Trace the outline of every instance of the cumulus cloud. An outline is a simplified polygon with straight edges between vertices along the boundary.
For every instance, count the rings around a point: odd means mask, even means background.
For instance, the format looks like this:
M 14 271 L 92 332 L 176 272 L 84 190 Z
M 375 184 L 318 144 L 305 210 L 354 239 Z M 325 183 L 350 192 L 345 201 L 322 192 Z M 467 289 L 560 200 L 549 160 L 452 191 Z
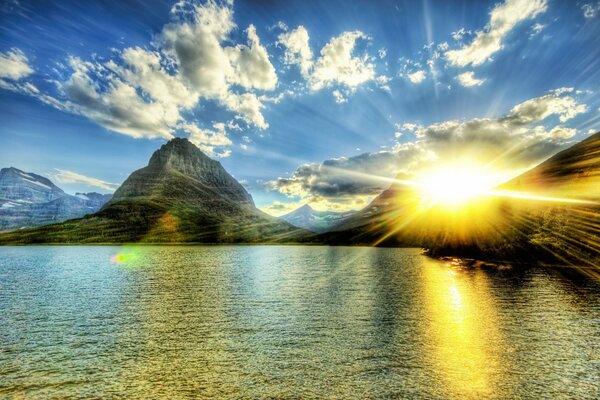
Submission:
M 300 25 L 299 27 L 292 31 L 280 35 L 278 39 L 278 43 L 284 46 L 285 50 L 284 59 L 284 63 L 291 65 L 298 65 L 303 76 L 308 78 L 310 75 L 310 70 L 313 64 L 313 54 L 309 44 L 309 36 L 308 32 L 304 26 Z
M 471 160 L 503 172 L 507 179 L 545 159 L 559 150 L 578 132 L 574 129 L 559 125 L 588 110 L 586 106 L 576 101 L 574 89 L 565 88 L 552 91 L 542 96 L 528 100 L 515 106 L 506 115 L 496 118 L 477 118 L 465 121 L 451 120 L 424 126 L 411 123 L 399 124 L 395 127 L 400 131 L 415 133 L 414 140 L 396 144 L 392 150 L 361 154 L 357 156 L 336 158 L 322 162 L 302 165 L 289 177 L 284 177 L 268 182 L 267 187 L 292 197 L 314 202 L 335 203 L 339 205 L 365 201 L 390 186 L 390 179 L 400 173 L 410 175 L 439 164 L 467 157 Z
M 460 29 L 451 33 L 451 37 L 456 41 L 461 41 L 464 37 L 466 35 L 470 35 L 471 33 L 471 31 L 469 31 L 464 28 L 460 28 Z
M 470 65 L 476 66 L 480 65 L 489 60 L 491 56 L 502 49 L 505 37 L 520 23 L 525 20 L 532 19 L 547 9 L 547 0 L 507 0 L 503 3 L 497 4 L 492 10 L 490 14 L 490 21 L 483 30 L 477 32 L 474 40 L 469 44 L 457 50 L 450 50 L 445 53 L 447 59 L 452 65 L 463 67 Z M 461 40 L 463 33 L 459 31 L 452 35 Z
M 110 192 L 114 192 L 118 188 L 119 184 L 110 183 L 103 180 L 87 176 L 71 171 L 59 169 L 56 169 L 57 172 L 53 174 L 53 178 L 60 183 L 67 184 L 72 184 L 76 183 L 83 184 L 103 189 Z
M 203 4 L 182 0 L 172 8 L 172 20 L 154 37 L 153 50 L 135 47 L 115 51 L 115 57 L 107 61 L 87 61 L 71 56 L 57 79 L 52 79 L 59 91 L 54 95 L 43 93 L 30 82 L 0 80 L 0 87 L 36 97 L 45 103 L 62 110 L 84 116 L 113 131 L 137 138 L 170 138 L 179 132 L 187 133 L 192 140 L 210 154 L 225 156 L 229 152 L 216 148 L 232 145 L 224 129 L 196 127 L 186 119 L 202 100 L 210 100 L 235 114 L 235 119 L 260 129 L 266 129 L 268 124 L 263 115 L 263 97 L 256 91 L 273 91 L 279 81 L 266 49 L 261 43 L 255 27 L 251 24 L 245 31 L 246 42 L 235 44 L 230 36 L 236 27 L 231 3 L 219 3 L 210 0 Z M 33 70 L 28 66 L 27 58 L 21 51 L 14 49 L 4 54 L 0 52 L 0 77 L 17 80 L 30 74 Z
M 4 53 L 0 52 L 0 78 L 6 78 L 12 80 L 19 80 L 29 75 L 33 72 L 33 68 L 29 65 L 29 61 L 26 55 L 20 50 L 14 48 Z
M 482 84 L 486 80 L 480 79 L 478 79 L 474 77 L 474 72 L 472 71 L 469 71 L 462 73 L 457 76 L 457 79 L 462 86 L 467 87 L 478 86 Z
M 260 42 L 254 26 L 250 25 L 246 31 L 249 43 L 232 46 L 224 46 L 224 43 L 230 40 L 230 35 L 236 25 L 233 20 L 233 12 L 230 6 L 222 6 L 212 2 L 190 5 L 192 13 L 174 9 L 183 18 L 167 25 L 158 38 L 166 54 L 174 59 L 179 67 L 183 78 L 203 97 L 216 100 L 230 110 L 238 114 L 248 123 L 264 130 L 269 126 L 261 112 L 263 106 L 258 95 L 248 90 L 271 90 L 276 87 L 278 79 L 267 52 Z M 242 93 L 232 91 L 232 87 L 238 86 L 249 91 Z
M 295 30 L 281 34 L 277 42 L 285 47 L 284 62 L 291 65 L 298 65 L 301 73 L 307 82 L 310 89 L 316 91 L 337 85 L 343 87 L 346 92 L 353 92 L 358 86 L 367 82 L 376 80 L 375 65 L 367 54 L 360 56 L 354 54 L 357 41 L 369 39 L 365 34 L 359 31 L 344 32 L 338 36 L 331 39 L 320 51 L 319 56 L 315 59 L 309 45 L 309 35 L 305 27 L 300 26 Z
M 133 83 L 124 81 L 109 73 L 105 66 L 93 63 L 84 62 L 77 58 L 71 58 L 69 63 L 74 72 L 66 81 L 59 83 L 60 90 L 67 96 L 63 106 L 72 112 L 83 115 L 112 130 L 121 133 L 137 138 L 146 137 L 160 137 L 169 138 L 173 136 L 172 131 L 181 118 L 177 104 L 165 100 L 161 101 L 147 101 L 139 95 L 136 87 Z M 103 87 L 98 82 L 104 83 Z
M 273 90 L 276 87 L 278 80 L 275 70 L 269 59 L 266 49 L 261 44 L 254 25 L 250 25 L 247 30 L 248 40 L 248 45 L 238 45 L 234 47 L 230 47 L 226 49 L 232 68 L 233 75 L 231 81 L 238 84 L 247 89 Z
M 402 136 L 406 133 L 413 133 L 415 132 L 422 127 L 421 125 L 413 123 L 406 122 L 402 124 L 395 124 L 395 126 L 396 130 L 394 134 L 396 138 L 398 138 Z
M 550 116 L 555 115 L 559 117 L 560 122 L 565 122 L 573 118 L 578 115 L 587 111 L 587 106 L 578 102 L 576 98 L 571 95 L 575 93 L 573 88 L 561 88 L 551 91 L 543 96 L 528 100 L 515 106 L 509 115 L 506 119 L 510 122 L 517 125 L 523 125 L 538 121 L 542 121 Z
M 425 78 L 425 71 L 421 70 L 411 73 L 407 74 L 407 77 L 410 82 L 414 84 L 418 84 L 422 82 Z

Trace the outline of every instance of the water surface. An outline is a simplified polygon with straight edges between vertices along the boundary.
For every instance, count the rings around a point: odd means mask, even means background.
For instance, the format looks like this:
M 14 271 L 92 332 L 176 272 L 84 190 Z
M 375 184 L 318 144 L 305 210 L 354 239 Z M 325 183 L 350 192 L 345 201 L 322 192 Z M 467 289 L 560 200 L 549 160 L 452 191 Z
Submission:
M 566 270 L 461 270 L 423 256 L 415 249 L 280 246 L 118 247 L 0 247 L 0 397 L 62 398 L 66 397 L 205 398 L 520 398 L 600 398 L 600 285 L 591 279 L 566 277 Z

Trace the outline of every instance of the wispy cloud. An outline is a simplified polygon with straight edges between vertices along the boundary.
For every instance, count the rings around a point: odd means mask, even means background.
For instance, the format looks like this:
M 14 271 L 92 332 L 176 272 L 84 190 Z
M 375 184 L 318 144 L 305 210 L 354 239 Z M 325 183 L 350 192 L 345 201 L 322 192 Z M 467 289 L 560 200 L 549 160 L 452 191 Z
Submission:
M 483 30 L 476 32 L 476 38 L 470 43 L 457 50 L 450 50 L 445 53 L 447 59 L 453 65 L 463 67 L 470 65 L 477 66 L 482 64 L 489 60 L 491 56 L 503 48 L 503 43 L 506 37 L 517 25 L 523 21 L 534 18 L 547 9 L 547 0 L 507 0 L 503 3 L 497 4 L 492 10 L 490 14 L 490 21 Z M 459 30 L 455 36 L 459 38 L 463 37 Z
M 57 172 L 53 174 L 53 178 L 60 183 L 69 184 L 78 183 L 100 188 L 110 192 L 114 192 L 119 186 L 118 184 L 110 183 L 103 180 L 87 176 L 71 171 L 59 169 L 56 169 Z

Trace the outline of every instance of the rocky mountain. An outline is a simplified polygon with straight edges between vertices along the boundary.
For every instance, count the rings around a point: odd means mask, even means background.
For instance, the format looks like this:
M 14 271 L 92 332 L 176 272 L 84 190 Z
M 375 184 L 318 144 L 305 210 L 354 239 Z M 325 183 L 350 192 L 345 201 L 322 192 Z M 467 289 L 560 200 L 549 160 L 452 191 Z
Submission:
M 97 213 L 55 225 L 8 234 L 0 235 L 0 243 L 37 243 L 60 242 L 87 243 L 130 242 L 190 242 L 213 243 L 258 242 L 288 242 L 308 236 L 307 232 L 268 215 L 255 208 L 251 195 L 217 161 L 212 160 L 186 139 L 174 138 L 153 154 L 147 166 L 132 173 L 115 193 L 110 201 Z
M 0 231 L 45 225 L 60 222 L 68 219 L 80 217 L 98 211 L 112 196 L 96 193 L 78 193 L 74 196 L 67 194 L 47 178 L 33 173 L 28 173 L 12 167 L 0 169 Z
M 306 204 L 293 211 L 280 217 L 282 219 L 297 227 L 306 229 L 313 232 L 318 233 L 326 232 L 329 229 L 355 213 L 355 211 L 345 212 L 317 211 L 315 210 L 307 204 Z
M 456 218 L 434 208 L 421 208 L 418 196 L 407 186 L 394 184 L 375 199 L 366 207 L 334 227 L 322 237 L 324 241 L 334 244 L 357 244 L 425 247 L 434 256 L 449 255 L 476 258 L 498 261 L 521 261 L 527 263 L 565 264 L 587 266 L 600 266 L 600 132 L 590 137 L 555 155 L 527 172 L 497 188 L 499 196 L 481 200 L 483 206 L 468 209 Z

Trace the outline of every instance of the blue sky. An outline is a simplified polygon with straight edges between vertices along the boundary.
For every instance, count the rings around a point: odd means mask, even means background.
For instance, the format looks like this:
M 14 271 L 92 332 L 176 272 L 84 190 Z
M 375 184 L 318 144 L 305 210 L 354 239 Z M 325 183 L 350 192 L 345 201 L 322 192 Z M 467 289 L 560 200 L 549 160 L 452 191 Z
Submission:
M 68 191 L 110 191 L 134 170 L 144 166 L 152 152 L 173 135 L 190 138 L 248 187 L 258 206 L 277 215 L 307 201 L 318 208 L 341 209 L 360 208 L 390 184 L 384 178 L 441 165 L 448 160 L 468 156 L 477 162 L 503 156 L 493 167 L 507 177 L 533 165 L 600 128 L 600 1 L 515 0 L 495 1 L 278 1 L 192 2 L 92 1 L 16 1 L 2 2 L 0 36 L 0 164 L 46 175 Z

